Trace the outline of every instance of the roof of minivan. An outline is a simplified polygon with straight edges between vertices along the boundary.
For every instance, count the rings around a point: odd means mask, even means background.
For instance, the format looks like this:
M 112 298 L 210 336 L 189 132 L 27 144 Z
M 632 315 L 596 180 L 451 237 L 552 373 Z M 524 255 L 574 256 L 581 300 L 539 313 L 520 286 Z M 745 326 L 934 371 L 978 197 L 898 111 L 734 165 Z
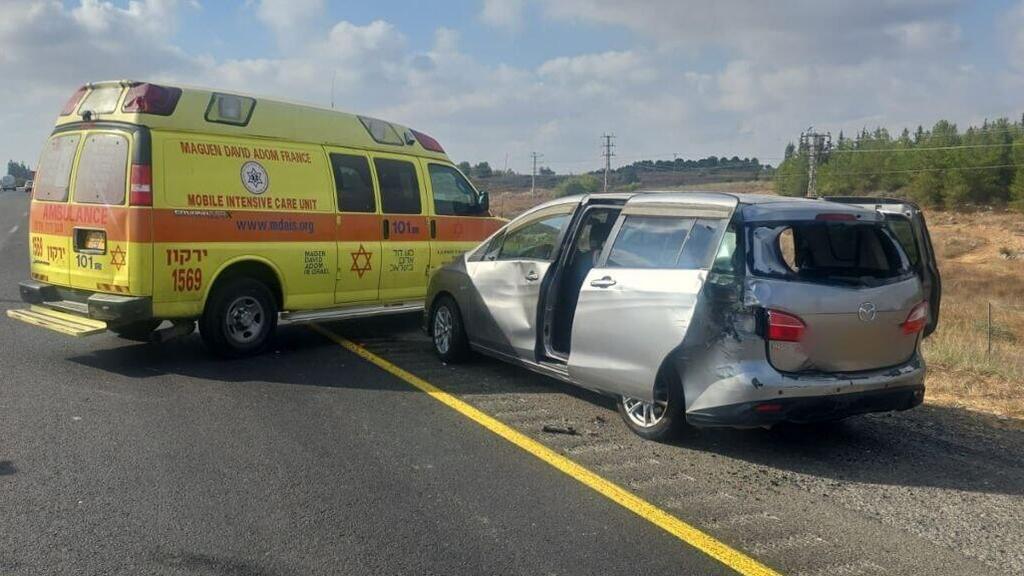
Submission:
M 731 205 L 738 202 L 737 209 L 745 221 L 777 221 L 812 218 L 820 213 L 845 214 L 853 214 L 858 220 L 871 221 L 882 219 L 877 212 L 857 206 L 815 198 L 802 198 L 778 196 L 763 194 L 735 193 L 712 191 L 664 191 L 653 190 L 625 193 L 598 193 L 586 195 L 573 195 L 555 199 L 544 203 L 532 209 L 527 213 L 552 206 L 578 203 L 594 199 L 620 200 L 624 202 L 634 199 L 650 200 L 662 203 L 673 203 L 686 204 L 691 203 Z
M 305 143 L 350 147 L 448 160 L 447 154 L 426 150 L 414 137 L 412 143 L 394 144 L 381 143 L 373 139 L 357 115 L 331 109 L 251 95 L 232 91 L 164 84 L 159 85 L 165 88 L 175 88 L 183 91 L 173 113 L 167 116 L 121 111 L 127 89 L 120 96 L 113 112 L 93 115 L 91 120 L 123 122 L 145 126 L 155 129 L 256 138 L 263 138 Z M 214 94 L 236 96 L 255 99 L 255 105 L 246 125 L 241 126 L 208 120 L 207 114 L 213 102 Z M 126 80 L 89 83 L 84 87 L 90 91 L 96 88 L 120 85 L 125 88 L 145 83 Z M 83 121 L 76 108 L 74 113 L 58 117 L 56 127 Z M 393 122 L 387 122 L 403 140 L 410 128 Z M 82 97 L 80 104 L 85 102 L 88 93 Z

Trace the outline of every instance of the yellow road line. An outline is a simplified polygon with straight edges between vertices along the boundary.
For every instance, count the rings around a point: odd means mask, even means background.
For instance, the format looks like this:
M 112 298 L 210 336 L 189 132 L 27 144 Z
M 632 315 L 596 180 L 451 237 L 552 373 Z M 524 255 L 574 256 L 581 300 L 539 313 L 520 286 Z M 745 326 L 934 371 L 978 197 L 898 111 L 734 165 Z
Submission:
M 311 328 L 351 352 L 426 393 L 442 403 L 606 497 L 744 576 L 781 576 L 778 572 L 696 528 L 525 435 L 411 373 L 393 364 L 363 347 L 314 323 Z

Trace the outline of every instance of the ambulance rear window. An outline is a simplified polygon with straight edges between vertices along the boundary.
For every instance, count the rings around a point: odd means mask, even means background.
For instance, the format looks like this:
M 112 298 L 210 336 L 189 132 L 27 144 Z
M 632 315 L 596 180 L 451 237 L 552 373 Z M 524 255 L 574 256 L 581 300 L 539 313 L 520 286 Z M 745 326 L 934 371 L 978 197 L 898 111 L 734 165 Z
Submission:
M 118 134 L 100 133 L 88 135 L 79 158 L 74 193 L 74 200 L 79 203 L 113 205 L 124 204 L 128 153 L 128 139 Z
M 74 158 L 81 136 L 77 134 L 70 134 L 55 137 L 48 141 L 45 146 L 39 162 L 34 185 L 34 196 L 36 200 L 58 202 L 65 202 L 68 196 L 70 177 Z

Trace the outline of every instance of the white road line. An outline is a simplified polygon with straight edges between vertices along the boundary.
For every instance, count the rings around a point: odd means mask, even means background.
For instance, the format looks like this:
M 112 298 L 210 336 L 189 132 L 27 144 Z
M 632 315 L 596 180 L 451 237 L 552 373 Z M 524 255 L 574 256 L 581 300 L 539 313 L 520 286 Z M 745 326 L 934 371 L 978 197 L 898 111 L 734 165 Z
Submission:
M 16 225 L 12 227 L 8 234 L 11 235 L 15 234 L 19 229 L 20 227 L 20 225 Z

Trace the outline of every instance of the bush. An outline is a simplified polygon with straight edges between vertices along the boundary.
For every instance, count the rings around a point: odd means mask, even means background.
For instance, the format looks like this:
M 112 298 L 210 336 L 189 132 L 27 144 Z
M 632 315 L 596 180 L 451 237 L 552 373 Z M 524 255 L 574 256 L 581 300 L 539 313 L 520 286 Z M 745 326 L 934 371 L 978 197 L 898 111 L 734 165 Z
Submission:
M 602 187 L 602 182 L 592 175 L 587 174 L 585 175 L 575 176 L 568 178 L 560 183 L 556 188 L 556 195 L 560 197 L 565 196 L 581 194 L 590 194 L 600 191 Z

